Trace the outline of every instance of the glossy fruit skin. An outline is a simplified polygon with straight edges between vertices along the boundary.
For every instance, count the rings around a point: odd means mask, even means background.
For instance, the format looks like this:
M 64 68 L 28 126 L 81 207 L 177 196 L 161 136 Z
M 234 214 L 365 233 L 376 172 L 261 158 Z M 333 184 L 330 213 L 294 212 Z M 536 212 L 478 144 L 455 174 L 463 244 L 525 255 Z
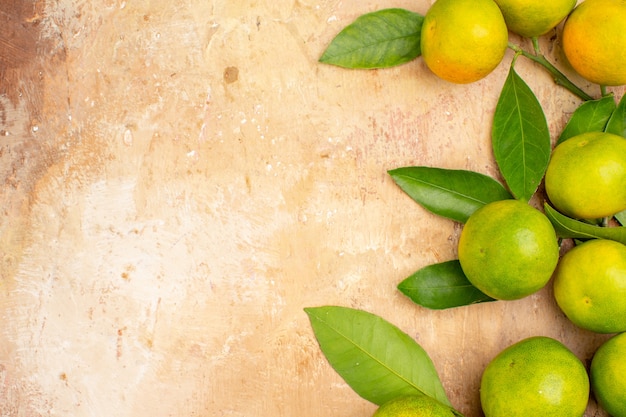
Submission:
M 600 406 L 609 413 L 612 417 L 626 417 L 626 333 L 621 333 L 614 336 L 602 344 L 597 350 L 591 362 L 590 371 L 591 387 L 595 397 Z
M 626 0 L 586 0 L 575 8 L 565 22 L 562 35 L 563 52 L 576 72 L 589 81 L 600 85 L 613 86 L 626 84 L 626 29 Z
M 594 239 L 578 245 L 567 252 L 560 260 L 554 275 L 554 296 L 559 307 L 572 322 L 581 328 L 599 333 L 613 333 L 626 331 L 626 246 L 616 241 L 601 239 Z
M 410 395 L 395 398 L 381 405 L 374 414 L 373 417 L 456 417 L 450 408 L 442 404 L 436 400 L 425 395 Z
M 553 227 L 545 215 L 526 203 L 516 200 L 502 200 L 487 204 L 474 212 L 464 226 L 459 240 L 458 257 L 463 271 L 470 282 L 484 293 L 495 299 L 510 300 L 526 297 L 544 287 L 550 279 L 558 261 L 559 253 L 558 241 Z
M 450 82 L 463 84 L 477 81 L 483 78 L 493 71 L 503 59 L 508 43 L 508 31 L 503 17 L 496 3 L 492 0 L 437 0 L 427 12 L 424 18 L 421 34 L 421 51 L 422 57 L 429 69 L 439 77 Z
M 556 146 L 552 153 L 545 176 L 545 187 L 547 195 L 553 205 L 561 212 L 571 217 L 583 219 L 594 219 L 609 216 L 626 209 L 626 149 L 626 138 L 608 133 L 600 132 L 591 132 L 578 135 L 568 139 Z
M 551 1 L 541 0 L 495 0 L 501 10 L 508 28 L 513 32 L 525 37 L 531 38 L 540 36 L 545 34 L 558 25 L 574 8 L 576 4 L 576 0 L 555 0 Z
M 500 352 L 486 367 L 481 378 L 480 396 L 482 408 L 486 417 L 582 417 L 587 406 L 589 391 L 589 379 L 584 365 L 566 346 L 554 339 L 542 336 L 536 336 L 519 341 Z

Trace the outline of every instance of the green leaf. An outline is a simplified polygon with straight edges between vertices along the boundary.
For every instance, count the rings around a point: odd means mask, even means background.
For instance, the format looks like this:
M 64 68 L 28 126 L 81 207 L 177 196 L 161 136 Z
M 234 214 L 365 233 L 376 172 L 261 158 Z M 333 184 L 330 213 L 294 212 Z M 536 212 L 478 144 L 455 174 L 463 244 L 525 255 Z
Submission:
M 494 299 L 486 295 L 471 284 L 465 275 L 458 260 L 453 260 L 424 267 L 407 278 L 398 285 L 399 290 L 417 304 L 430 309 L 445 309 L 490 301 L 494 301 Z
M 621 136 L 626 137 L 626 94 L 624 94 L 621 99 L 619 103 L 613 112 L 606 126 L 605 131 L 611 133 Z
M 618 213 L 614 216 L 617 221 L 623 226 L 626 226 L 626 210 L 619 213 Z
M 603 132 L 616 107 L 615 101 L 613 96 L 607 96 L 600 99 L 588 101 L 581 104 L 573 113 L 558 139 L 557 145 L 565 140 L 580 134 L 588 132 Z
M 562 214 L 547 204 L 544 204 L 544 210 L 546 215 L 554 226 L 558 236 L 562 238 L 589 239 L 597 238 L 615 240 L 626 245 L 626 227 L 606 227 L 598 226 L 576 220 L 568 217 Z
M 492 132 L 492 142 L 495 159 L 505 181 L 513 195 L 518 199 L 528 201 L 536 191 L 544 175 L 549 159 L 551 150 L 550 135 L 545 115 L 539 102 L 532 91 L 511 66 L 509 73 L 502 90 L 495 111 Z
M 422 393 L 436 399 L 447 406 L 451 406 L 433 363 L 426 351 L 409 336 L 393 325 L 376 315 L 360 310 L 334 306 L 325 306 L 304 309 L 308 315 L 314 332 L 322 351 L 331 365 L 356 393 L 365 399 L 379 405 L 401 395 L 418 394 Z
M 347 68 L 362 69 L 385 68 L 400 65 L 410 61 L 421 55 L 420 41 L 422 24 L 424 19 L 422 15 L 401 8 L 390 8 L 362 15 L 351 24 L 345 27 L 332 41 L 321 57 L 320 62 Z
M 405 167 L 387 171 L 399 187 L 415 201 L 426 209 L 435 214 L 460 222 L 464 223 L 475 210 L 490 202 L 512 198 L 511 194 L 498 182 L 493 178 L 476 172 L 463 170 L 454 170 L 421 166 L 419 167 Z

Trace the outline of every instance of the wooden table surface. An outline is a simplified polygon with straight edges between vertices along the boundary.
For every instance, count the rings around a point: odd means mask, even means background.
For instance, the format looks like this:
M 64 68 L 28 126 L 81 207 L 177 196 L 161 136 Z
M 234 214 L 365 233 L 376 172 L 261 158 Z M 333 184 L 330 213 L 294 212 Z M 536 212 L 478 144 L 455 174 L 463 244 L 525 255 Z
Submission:
M 0 271 L 0 416 L 212 416 L 359 417 L 371 415 L 376 407 L 356 395 L 328 365 L 317 344 L 302 308 L 332 304 L 359 308 L 378 314 L 413 336 L 432 357 L 454 406 L 468 417 L 481 416 L 477 389 L 483 367 L 504 347 L 527 336 L 548 335 L 565 342 L 586 364 L 605 337 L 577 329 L 566 320 L 553 301 L 550 286 L 526 299 L 435 312 L 416 306 L 398 292 L 395 285 L 415 270 L 431 263 L 453 259 L 461 226 L 424 211 L 395 186 L 385 171 L 410 164 L 474 170 L 497 176 L 490 145 L 491 117 L 512 56 L 509 51 L 497 71 L 473 85 L 454 85 L 436 79 L 419 59 L 394 69 L 374 71 L 343 70 L 316 61 L 334 35 L 359 15 L 384 8 L 401 7 L 424 14 L 431 3 L 426 0 L 262 0 L 254 1 L 212 0 L 4 0 L 0 6 Z M 540 99 L 554 139 L 580 101 L 554 85 L 548 76 L 525 61 L 516 67 Z M 592 401 L 586 416 L 603 416 Z M 552 61 L 562 62 L 557 48 L 547 52 Z

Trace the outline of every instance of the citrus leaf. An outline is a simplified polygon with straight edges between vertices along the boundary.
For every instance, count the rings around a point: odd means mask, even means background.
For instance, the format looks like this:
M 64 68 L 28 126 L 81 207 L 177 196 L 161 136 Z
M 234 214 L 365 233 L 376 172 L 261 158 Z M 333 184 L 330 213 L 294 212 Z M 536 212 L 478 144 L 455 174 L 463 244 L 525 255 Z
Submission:
M 613 112 L 606 126 L 605 131 L 611 133 L 621 136 L 626 137 L 626 94 L 624 94 L 621 99 L 619 103 Z
M 580 134 L 588 132 L 603 132 L 616 107 L 615 101 L 613 96 L 607 96 L 600 99 L 588 101 L 581 104 L 574 112 L 570 118 L 558 139 L 557 145 L 565 140 Z
M 623 226 L 626 226 L 626 210 L 618 213 L 614 216 L 617 221 Z
M 465 275 L 458 260 L 453 260 L 427 266 L 419 270 L 407 278 L 398 285 L 399 290 L 417 304 L 430 309 L 445 309 L 490 301 L 494 301 L 494 299 L 486 295 L 471 284 Z
M 434 398 L 447 406 L 451 406 L 434 365 L 426 351 L 408 335 L 380 317 L 365 311 L 337 306 L 323 306 L 304 309 L 310 320 L 314 332 L 323 353 L 333 368 L 357 394 L 367 400 L 379 405 L 401 395 L 424 394 Z
M 476 172 L 464 170 L 454 170 L 430 167 L 420 166 L 416 167 L 404 167 L 387 171 L 399 187 L 415 201 L 429 211 L 440 216 L 464 223 L 475 210 L 490 202 L 500 200 L 512 198 L 511 194 L 496 180 L 488 176 Z
M 626 245 L 626 227 L 622 226 L 616 227 L 606 227 L 598 226 L 583 222 L 567 217 L 556 210 L 546 203 L 544 209 L 546 215 L 553 225 L 559 237 L 563 238 L 586 239 L 591 239 L 595 238 L 615 240 Z
M 528 201 L 536 191 L 543 177 L 549 160 L 551 148 L 549 131 L 545 115 L 539 102 L 532 91 L 511 66 L 510 70 L 500 95 L 495 111 L 492 130 L 492 143 L 495 158 L 501 173 L 512 194 L 518 199 Z
M 362 15 L 349 25 L 344 28 L 331 42 L 318 61 L 346 68 L 359 69 L 387 68 L 403 64 L 412 60 L 421 55 L 420 41 L 422 24 L 424 19 L 422 15 L 401 8 L 390 8 Z

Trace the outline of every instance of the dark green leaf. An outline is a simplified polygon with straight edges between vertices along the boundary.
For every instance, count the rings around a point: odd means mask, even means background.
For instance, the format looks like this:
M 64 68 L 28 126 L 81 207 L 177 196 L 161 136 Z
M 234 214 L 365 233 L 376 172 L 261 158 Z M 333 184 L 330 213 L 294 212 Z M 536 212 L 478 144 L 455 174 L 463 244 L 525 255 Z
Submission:
M 600 238 L 614 240 L 626 245 L 626 227 L 606 227 L 598 226 L 576 220 L 568 217 L 559 212 L 547 204 L 544 204 L 545 213 L 553 225 L 559 237 L 565 238 L 584 239 Z
M 446 405 L 450 404 L 433 363 L 425 350 L 410 337 L 395 326 L 375 315 L 361 310 L 334 306 L 305 308 L 322 351 L 331 365 L 353 390 L 363 398 L 376 404 L 380 405 L 400 395 L 417 394 L 422 393 L 434 398 Z
M 464 273 L 458 260 L 453 260 L 424 267 L 397 285 L 399 290 L 417 304 L 432 309 L 445 309 L 495 300 L 480 291 L 469 282 Z
M 577 135 L 588 132 L 600 132 L 604 130 L 616 107 L 615 101 L 612 95 L 600 99 L 584 102 L 575 110 L 558 139 L 557 144 L 565 140 Z
M 393 67 L 410 61 L 421 55 L 420 42 L 423 19 L 422 15 L 401 8 L 390 8 L 366 14 L 359 17 L 351 24 L 345 27 L 332 41 L 321 57 L 320 62 L 347 68 L 369 69 Z
M 495 111 L 492 132 L 492 140 L 494 155 L 501 173 L 512 194 L 518 199 L 528 201 L 533 196 L 545 173 L 551 152 L 550 135 L 545 115 L 539 102 L 532 91 L 511 66 L 509 73 L 502 90 Z
M 624 94 L 616 108 L 613 112 L 607 124 L 605 131 L 611 133 L 621 136 L 626 137 L 626 94 Z
M 513 198 L 510 194 L 501 184 L 491 177 L 471 171 L 461 170 L 453 170 L 420 166 L 422 167 L 406 167 L 390 170 L 389 173 L 399 187 L 414 200 L 428 210 L 438 215 L 460 222 L 464 223 L 475 210 L 490 202 L 500 200 Z

